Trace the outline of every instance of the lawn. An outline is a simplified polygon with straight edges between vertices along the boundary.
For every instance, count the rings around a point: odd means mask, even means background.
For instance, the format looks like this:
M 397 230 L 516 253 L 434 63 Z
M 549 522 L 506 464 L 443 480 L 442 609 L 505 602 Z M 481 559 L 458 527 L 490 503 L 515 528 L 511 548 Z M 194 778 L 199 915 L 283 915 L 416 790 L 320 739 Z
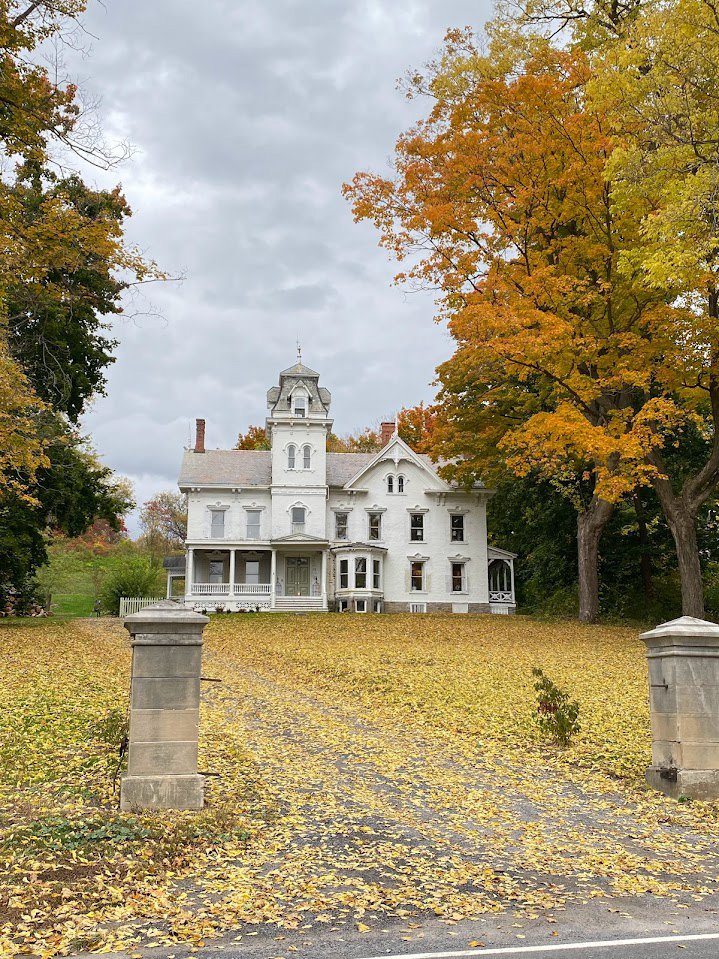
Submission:
M 5 699 L 0 717 L 0 799 L 3 833 L 0 867 L 6 886 L 0 893 L 0 949 L 46 955 L 123 946 L 207 941 L 229 929 L 236 938 L 265 923 L 284 929 L 325 925 L 362 931 L 395 917 L 410 921 L 433 915 L 452 922 L 509 909 L 531 919 L 574 901 L 647 893 L 693 901 L 715 891 L 719 872 L 714 836 L 719 808 L 713 804 L 677 804 L 647 790 L 642 779 L 650 754 L 646 672 L 642 645 L 633 629 L 539 622 L 521 617 L 384 616 L 289 616 L 260 614 L 215 617 L 206 631 L 205 672 L 224 681 L 203 691 L 200 767 L 220 775 L 208 779 L 208 805 L 201 814 L 120 815 L 113 783 L 127 701 L 130 655 L 125 631 L 115 620 L 4 622 L 0 626 L 0 679 Z M 580 703 L 581 734 L 563 751 L 542 740 L 534 718 L 533 666 L 539 666 Z

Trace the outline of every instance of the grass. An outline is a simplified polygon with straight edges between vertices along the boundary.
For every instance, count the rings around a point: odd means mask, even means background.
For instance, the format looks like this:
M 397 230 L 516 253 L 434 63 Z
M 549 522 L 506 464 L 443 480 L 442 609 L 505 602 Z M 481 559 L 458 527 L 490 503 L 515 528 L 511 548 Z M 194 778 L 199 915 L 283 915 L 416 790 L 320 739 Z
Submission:
M 215 615 L 206 631 L 205 672 L 223 680 L 203 690 L 200 768 L 220 773 L 207 784 L 207 806 L 201 813 L 120 814 L 113 784 L 126 714 L 130 669 L 128 636 L 116 620 L 0 622 L 0 683 L 5 696 L 0 718 L 0 953 L 20 949 L 48 956 L 72 951 L 201 942 L 225 930 L 267 924 L 288 929 L 315 923 L 382 923 L 389 916 L 474 917 L 509 907 L 534 914 L 580 897 L 644 894 L 702 897 L 719 874 L 715 856 L 716 804 L 674 804 L 644 787 L 643 773 L 651 755 L 644 651 L 634 629 L 532 621 L 523 617 L 263 615 Z M 565 751 L 545 740 L 536 720 L 535 665 L 578 701 L 580 730 Z

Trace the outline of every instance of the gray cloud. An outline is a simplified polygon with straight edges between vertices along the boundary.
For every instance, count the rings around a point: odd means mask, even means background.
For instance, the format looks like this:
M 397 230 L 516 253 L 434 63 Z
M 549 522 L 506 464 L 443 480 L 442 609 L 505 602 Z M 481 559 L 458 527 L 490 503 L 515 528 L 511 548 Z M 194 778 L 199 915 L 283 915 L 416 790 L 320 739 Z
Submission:
M 266 390 L 294 357 L 296 336 L 301 336 L 305 361 L 322 373 L 322 383 L 333 392 L 335 427 L 341 433 L 369 424 L 405 405 L 432 398 L 434 369 L 452 350 L 447 334 L 433 322 L 432 296 L 404 291 L 392 285 L 394 268 L 369 225 L 355 225 L 339 188 L 358 169 L 385 170 L 396 136 L 415 119 L 419 108 L 395 89 L 396 78 L 433 57 L 448 26 L 478 25 L 489 14 L 489 2 L 408 0 L 207 0 L 202 5 L 186 0 L 110 0 L 104 5 L 91 2 L 86 23 L 95 40 L 89 58 L 69 57 L 68 68 L 90 95 L 101 96 L 101 115 L 107 135 L 127 138 L 137 149 L 132 160 L 112 175 L 86 174 L 108 185 L 120 178 L 134 212 L 127 236 L 171 272 L 185 274 L 183 283 L 154 286 L 114 326 L 121 343 L 105 397 L 99 398 L 84 422 L 109 465 L 135 479 L 141 499 L 160 488 L 173 486 L 189 423 L 200 414 L 208 419 L 208 444 L 225 447 L 250 424 L 264 421 Z

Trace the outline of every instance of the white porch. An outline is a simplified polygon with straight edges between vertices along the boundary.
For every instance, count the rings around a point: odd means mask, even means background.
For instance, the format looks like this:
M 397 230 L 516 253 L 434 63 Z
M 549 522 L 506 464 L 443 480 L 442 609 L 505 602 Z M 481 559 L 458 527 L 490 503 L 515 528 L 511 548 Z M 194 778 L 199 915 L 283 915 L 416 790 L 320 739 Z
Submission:
M 488 584 L 490 613 L 509 614 L 516 612 L 514 569 L 514 560 L 517 554 L 492 546 L 488 548 Z
M 327 549 L 314 549 L 234 546 L 213 548 L 191 546 L 187 548 L 185 605 L 210 610 L 234 611 L 239 609 L 266 611 L 326 611 L 328 607 L 327 598 Z

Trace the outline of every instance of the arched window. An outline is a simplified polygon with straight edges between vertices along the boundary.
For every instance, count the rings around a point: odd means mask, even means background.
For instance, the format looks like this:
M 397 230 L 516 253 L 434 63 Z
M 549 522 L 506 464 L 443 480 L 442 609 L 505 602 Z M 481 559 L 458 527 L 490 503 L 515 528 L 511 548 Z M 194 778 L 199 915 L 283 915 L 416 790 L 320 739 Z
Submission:
M 394 492 L 394 477 L 390 474 L 387 478 L 387 492 L 391 494 Z
M 401 475 L 397 477 L 397 489 L 398 493 L 404 493 L 404 477 Z
M 303 447 L 303 468 L 307 470 L 311 468 L 311 448 L 308 444 Z
M 296 459 L 296 449 L 295 445 L 291 444 L 287 449 L 287 463 L 288 469 L 292 470 L 295 469 Z
M 503 559 L 494 559 L 490 561 L 488 569 L 489 575 L 489 588 L 490 592 L 511 592 L 512 588 L 511 575 L 511 568 L 509 562 Z

